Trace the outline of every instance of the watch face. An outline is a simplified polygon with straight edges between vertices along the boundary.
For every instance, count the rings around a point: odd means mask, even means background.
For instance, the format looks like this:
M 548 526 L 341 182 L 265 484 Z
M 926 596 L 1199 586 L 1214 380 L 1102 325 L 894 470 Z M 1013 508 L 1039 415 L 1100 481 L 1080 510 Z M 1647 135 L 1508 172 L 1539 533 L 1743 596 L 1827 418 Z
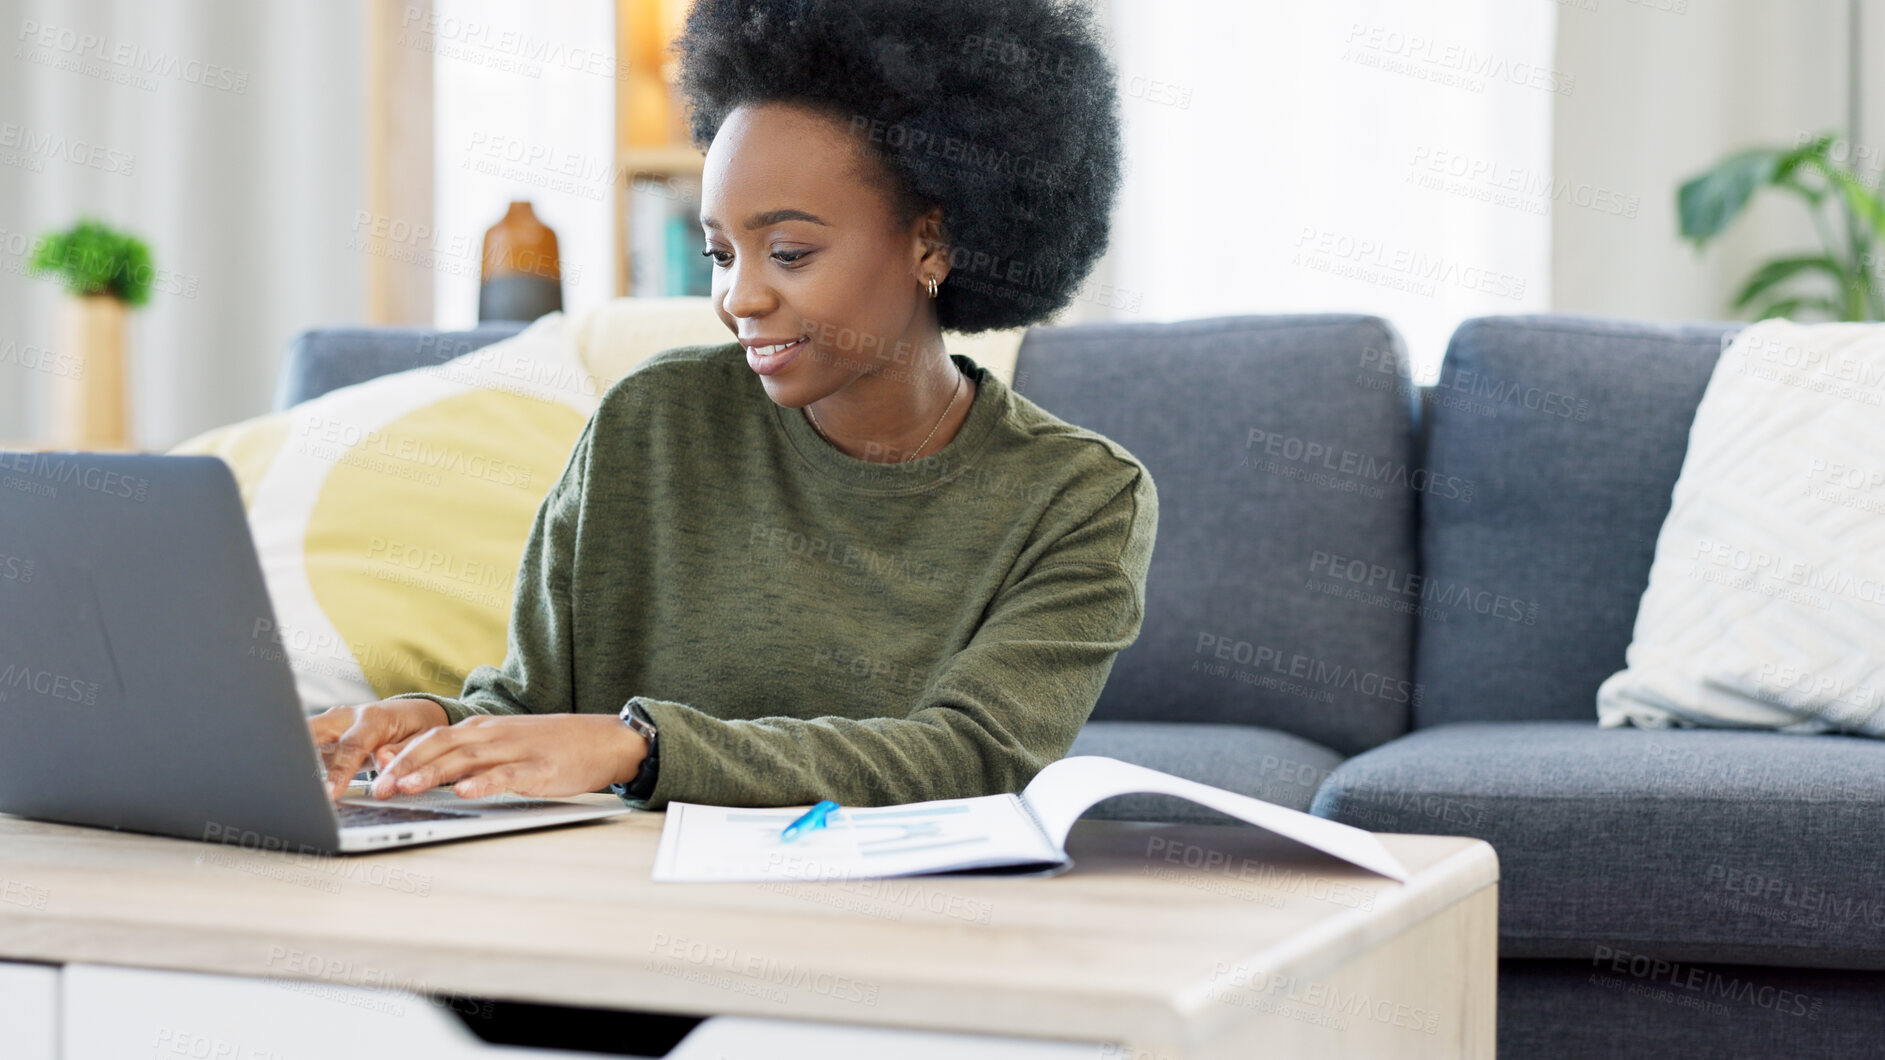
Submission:
M 656 727 L 634 714 L 631 707 L 623 709 L 620 715 L 622 721 L 640 735 L 652 742 L 656 734 Z

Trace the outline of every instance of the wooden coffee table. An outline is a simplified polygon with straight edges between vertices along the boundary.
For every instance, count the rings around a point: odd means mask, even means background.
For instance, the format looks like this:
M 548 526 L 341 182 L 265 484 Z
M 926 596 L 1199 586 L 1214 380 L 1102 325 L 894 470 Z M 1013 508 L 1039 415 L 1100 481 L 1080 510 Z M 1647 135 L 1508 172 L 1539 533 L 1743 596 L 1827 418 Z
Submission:
M 788 884 L 653 884 L 649 874 L 664 816 L 645 812 L 599 823 L 347 858 L 315 858 L 0 817 L 0 974 L 10 961 L 183 970 L 335 987 L 400 988 L 424 995 L 995 1035 L 1025 1054 L 1146 1060 L 1212 1057 L 1492 1057 L 1494 1049 L 1497 860 L 1487 843 L 1458 837 L 1382 835 L 1383 843 L 1415 873 L 1400 885 L 1252 828 L 1080 822 L 1067 844 L 1076 868 L 1054 878 L 947 877 Z

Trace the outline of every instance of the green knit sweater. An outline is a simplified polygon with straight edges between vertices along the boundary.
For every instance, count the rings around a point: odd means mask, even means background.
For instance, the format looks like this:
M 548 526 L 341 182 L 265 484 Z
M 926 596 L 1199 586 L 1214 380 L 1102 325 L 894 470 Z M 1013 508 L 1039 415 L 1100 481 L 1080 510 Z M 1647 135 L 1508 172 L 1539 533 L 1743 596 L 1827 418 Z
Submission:
M 827 798 L 858 806 L 1019 791 L 1042 767 L 1065 755 L 1100 694 L 1116 654 L 1137 639 L 1157 520 L 1157 495 L 1147 469 L 1111 439 L 1057 419 L 963 355 L 951 357 L 979 386 L 964 424 L 944 448 L 904 464 L 852 458 L 824 441 L 798 410 L 775 405 L 735 344 L 676 348 L 653 356 L 606 392 L 535 517 L 520 563 L 504 661 L 470 671 L 458 700 L 410 692 L 442 704 L 453 723 L 473 714 L 613 713 L 636 697 L 660 730 L 658 782 L 647 804 L 795 805 Z

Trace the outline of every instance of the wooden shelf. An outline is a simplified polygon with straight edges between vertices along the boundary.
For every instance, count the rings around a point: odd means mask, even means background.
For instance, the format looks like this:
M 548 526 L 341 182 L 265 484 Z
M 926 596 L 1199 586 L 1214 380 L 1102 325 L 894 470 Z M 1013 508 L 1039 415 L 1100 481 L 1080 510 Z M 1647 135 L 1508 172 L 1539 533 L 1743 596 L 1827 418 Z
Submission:
M 674 83 L 674 59 L 667 46 L 680 31 L 691 0 L 615 0 L 617 55 L 628 67 L 630 75 L 617 81 L 615 131 L 617 181 L 614 196 L 614 232 L 617 298 L 628 295 L 633 271 L 630 196 L 636 177 L 699 177 L 704 165 L 704 153 L 689 143 L 686 122 Z
M 653 146 L 634 146 L 621 148 L 617 155 L 617 168 L 629 175 L 645 173 L 672 175 L 700 175 L 704 165 L 704 153 L 688 144 Z

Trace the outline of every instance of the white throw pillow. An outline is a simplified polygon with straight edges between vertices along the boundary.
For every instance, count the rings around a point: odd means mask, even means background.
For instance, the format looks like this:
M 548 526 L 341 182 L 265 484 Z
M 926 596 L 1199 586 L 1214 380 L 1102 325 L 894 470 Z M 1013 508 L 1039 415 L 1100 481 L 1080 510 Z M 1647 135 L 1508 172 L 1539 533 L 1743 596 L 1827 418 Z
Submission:
M 1885 324 L 1799 324 L 1769 319 L 1742 330 L 1717 363 L 1692 425 L 1687 453 L 1660 536 L 1623 670 L 1606 680 L 1596 696 L 1600 725 L 1686 725 L 1885 735 L 1885 469 Z

